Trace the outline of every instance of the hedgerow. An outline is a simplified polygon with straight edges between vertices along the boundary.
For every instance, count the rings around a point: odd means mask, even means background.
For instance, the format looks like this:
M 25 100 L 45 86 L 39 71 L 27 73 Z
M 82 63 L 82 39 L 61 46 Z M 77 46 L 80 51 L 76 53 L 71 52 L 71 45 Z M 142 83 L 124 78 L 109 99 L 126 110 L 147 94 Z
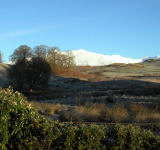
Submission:
M 46 150 L 50 149 L 57 150 L 115 150 L 146 150 L 158 150 L 160 146 L 159 137 L 153 135 L 153 133 L 147 130 L 142 129 L 139 127 L 135 127 L 131 125 L 127 126 L 118 125 L 111 127 L 92 125 L 85 125 L 83 124 L 79 125 L 75 125 L 71 122 L 67 123 L 61 123 L 57 121 L 53 122 L 49 121 L 38 114 L 36 110 L 29 105 L 26 99 L 23 95 L 18 92 L 15 92 L 10 88 L 6 89 L 0 89 L 0 149 L 4 150 L 9 149 L 15 149 L 19 150 L 24 149 L 39 149 Z

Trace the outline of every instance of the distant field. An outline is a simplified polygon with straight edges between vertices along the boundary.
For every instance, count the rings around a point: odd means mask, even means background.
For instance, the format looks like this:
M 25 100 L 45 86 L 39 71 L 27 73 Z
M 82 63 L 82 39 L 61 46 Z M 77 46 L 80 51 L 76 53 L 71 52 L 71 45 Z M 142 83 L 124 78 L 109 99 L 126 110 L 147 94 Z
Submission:
M 95 75 L 95 78 L 99 76 L 101 76 L 101 79 L 105 80 L 126 79 L 134 79 L 139 80 L 156 82 L 160 82 L 160 60 L 149 60 L 142 63 L 132 64 L 113 64 L 106 66 L 84 67 L 77 67 L 73 68 L 77 71 L 81 71 L 83 73 L 91 74 Z

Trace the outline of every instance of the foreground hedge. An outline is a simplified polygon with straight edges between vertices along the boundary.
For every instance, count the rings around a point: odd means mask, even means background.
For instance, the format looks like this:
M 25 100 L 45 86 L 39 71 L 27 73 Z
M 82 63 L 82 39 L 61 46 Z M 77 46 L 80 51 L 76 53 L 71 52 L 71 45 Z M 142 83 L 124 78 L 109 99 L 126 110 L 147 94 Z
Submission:
M 126 126 L 117 125 L 112 127 L 100 126 L 93 125 L 89 126 L 83 125 L 79 125 L 77 126 L 70 123 L 49 122 L 44 118 L 39 115 L 27 102 L 25 98 L 19 92 L 15 92 L 10 88 L 6 89 L 0 89 L 0 149 L 4 150 L 7 149 L 54 149 L 59 150 L 96 150 L 123 150 L 127 149 L 132 150 L 158 150 L 160 146 L 159 137 L 154 136 L 150 131 L 143 130 L 138 127 L 133 127 L 132 125 Z

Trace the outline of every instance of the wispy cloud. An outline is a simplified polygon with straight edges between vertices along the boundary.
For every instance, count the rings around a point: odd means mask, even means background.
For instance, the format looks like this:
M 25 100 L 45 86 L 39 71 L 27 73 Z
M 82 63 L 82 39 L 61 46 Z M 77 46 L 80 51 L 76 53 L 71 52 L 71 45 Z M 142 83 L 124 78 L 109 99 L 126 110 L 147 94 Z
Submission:
M 25 30 L 21 31 L 17 31 L 11 32 L 0 34 L 0 38 L 3 39 L 1 38 L 6 38 L 10 37 L 19 36 L 23 35 L 30 34 L 37 32 L 36 30 Z
M 81 22 L 88 21 L 88 17 L 87 19 L 85 18 L 69 18 L 71 19 L 56 21 L 57 22 L 53 22 L 47 25 L 37 27 L 29 29 L 19 30 L 13 31 L 9 31 L 4 33 L 0 33 L 0 40 L 6 39 L 18 36 L 22 36 L 26 35 L 33 34 L 44 31 L 49 30 L 60 28 L 68 25 L 77 23 L 77 21 Z
M 40 32 L 47 30 L 52 29 L 57 27 L 58 26 L 54 24 L 54 26 L 52 23 L 51 25 L 43 26 L 31 29 L 28 29 L 16 31 L 12 31 L 5 33 L 0 34 L 0 40 L 13 37 L 18 36 L 20 36 L 32 34 Z

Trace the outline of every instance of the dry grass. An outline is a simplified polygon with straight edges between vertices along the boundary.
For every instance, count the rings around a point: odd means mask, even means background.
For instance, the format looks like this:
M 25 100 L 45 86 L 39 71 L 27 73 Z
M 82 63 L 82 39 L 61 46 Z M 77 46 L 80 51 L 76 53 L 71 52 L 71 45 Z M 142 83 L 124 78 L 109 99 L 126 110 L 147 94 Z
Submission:
M 128 118 L 129 118 L 129 114 L 127 110 L 128 109 L 125 109 L 123 105 L 116 105 L 111 108 L 106 106 L 106 104 L 100 103 L 101 104 L 95 103 L 97 104 L 88 103 L 84 106 L 76 106 L 71 112 L 66 115 L 66 112 L 64 112 L 60 115 L 64 116 L 62 118 L 66 120 L 72 119 L 74 121 L 82 121 L 97 122 L 101 121 L 110 122 L 127 122 Z
M 78 106 L 74 107 L 71 111 L 64 111 L 60 114 L 61 116 L 61 120 L 64 121 L 62 120 L 68 121 L 66 120 L 80 121 L 99 122 L 99 121 L 110 122 L 126 122 L 130 123 L 135 122 L 159 122 L 160 120 L 160 112 L 155 109 L 151 109 L 146 106 L 141 105 L 137 104 L 126 105 L 122 104 L 116 104 L 112 106 L 109 107 L 102 103 L 100 104 L 96 104 L 89 103 L 83 106 Z
M 64 105 L 58 104 L 45 103 L 31 102 L 31 105 L 37 109 L 40 113 L 45 113 L 50 115 L 54 115 L 54 114 L 58 113 L 63 110 L 66 110 L 68 108 Z
M 118 122 L 116 123 L 125 122 L 131 123 L 138 122 L 160 122 L 160 105 L 153 105 L 149 106 L 140 104 L 123 104 L 119 103 L 110 105 L 110 106 L 103 103 L 87 103 L 82 106 L 83 105 L 77 106 L 69 106 L 60 104 L 31 102 L 31 105 L 35 107 L 40 113 L 47 114 L 54 116 L 56 114 L 57 114 L 61 117 L 59 119 L 62 121 L 66 121 L 73 120 L 71 121 L 90 122 Z
M 102 116 L 106 113 L 106 105 L 104 104 L 94 104 L 89 103 L 85 104 L 85 106 L 77 106 L 69 112 L 64 112 L 66 111 L 61 112 L 61 120 L 65 120 L 66 122 L 66 120 L 81 121 L 86 121 L 95 122 L 100 121 L 102 120 Z
M 155 110 L 157 109 L 152 108 L 152 109 L 142 105 L 131 104 L 129 108 L 130 113 L 133 117 L 136 122 L 148 122 L 155 121 L 153 122 L 160 121 L 160 115 L 159 111 Z
M 108 108 L 106 113 L 105 120 L 108 122 L 127 122 L 129 119 L 129 114 L 127 110 L 124 106 L 125 105 L 119 104 L 117 104 L 111 108 Z
M 91 104 L 89 103 L 84 106 L 76 107 L 73 112 L 73 114 L 77 114 L 75 116 L 77 117 L 78 116 L 82 117 L 83 115 L 84 120 L 87 121 L 94 121 L 92 122 L 97 121 L 101 121 L 102 119 L 102 115 L 106 113 L 106 105 L 104 104 Z

